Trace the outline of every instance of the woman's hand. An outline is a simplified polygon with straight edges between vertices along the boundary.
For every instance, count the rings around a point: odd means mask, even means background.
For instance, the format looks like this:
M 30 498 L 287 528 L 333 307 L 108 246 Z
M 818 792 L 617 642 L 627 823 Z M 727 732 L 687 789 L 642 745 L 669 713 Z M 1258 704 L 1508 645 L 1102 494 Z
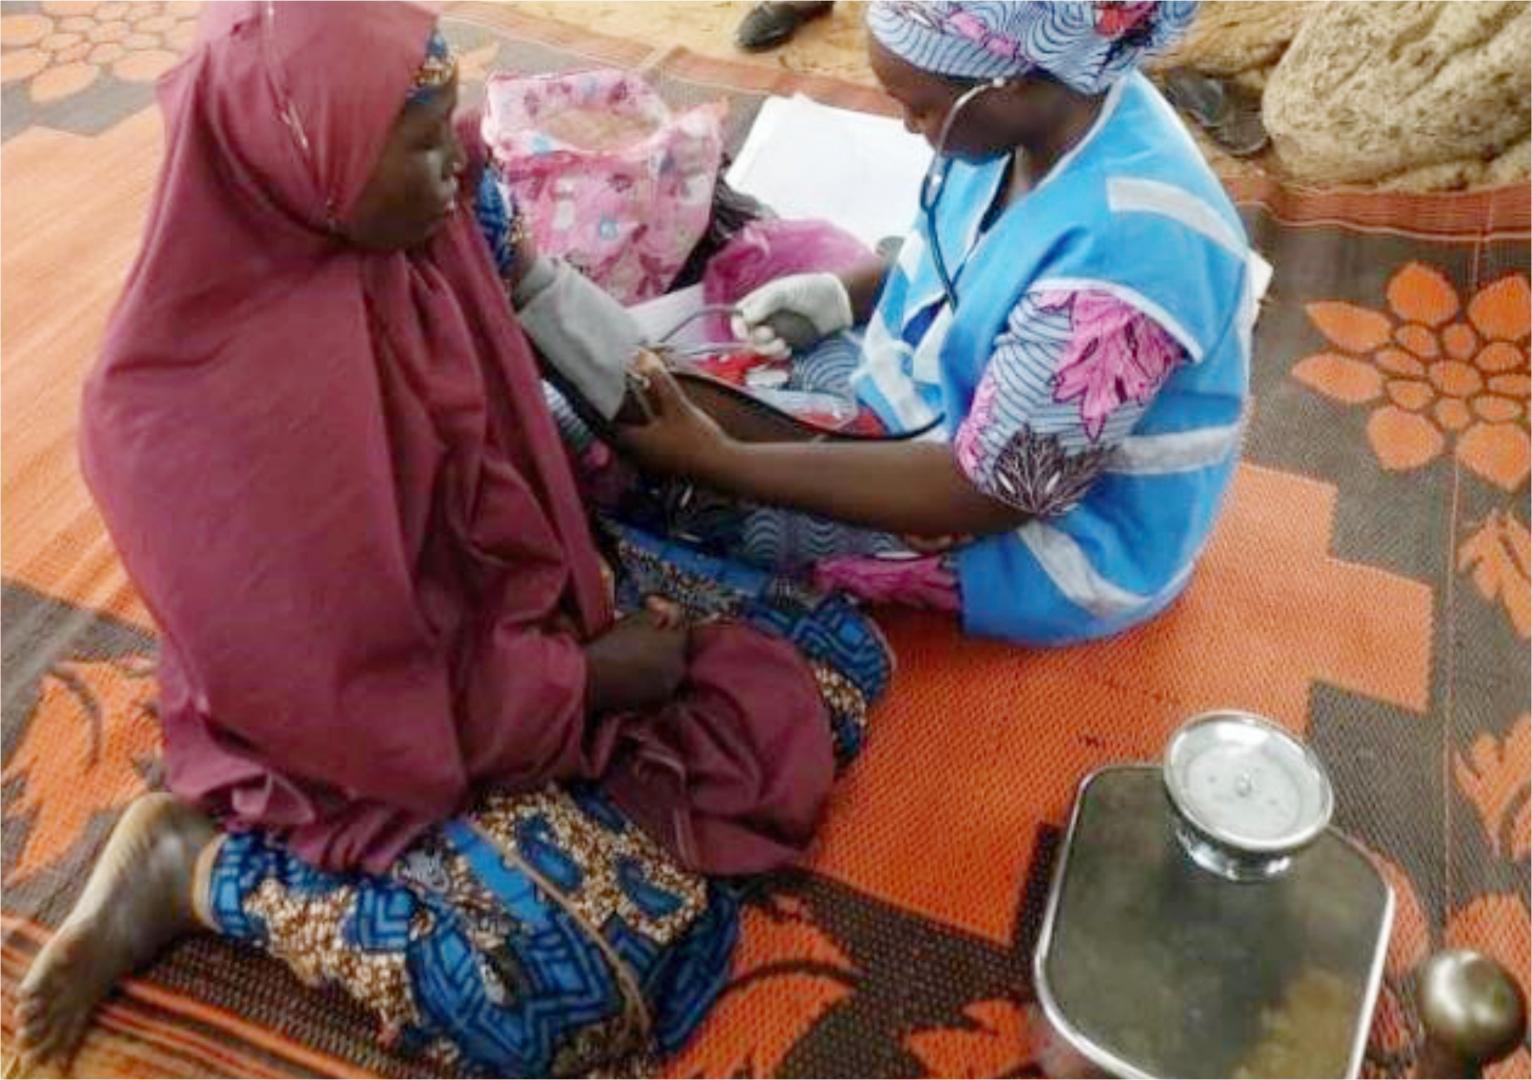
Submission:
M 517 218 L 521 226 L 518 230 L 514 226 L 511 240 L 514 251 L 514 256 L 506 283 L 509 294 L 513 297 L 529 271 L 538 260 L 540 253 L 530 229 L 525 227 L 524 219 Z
M 628 616 L 585 647 L 587 714 L 593 716 L 614 712 L 651 708 L 669 702 L 678 691 L 686 675 L 689 633 L 683 622 L 665 621 L 648 610 Z
M 732 442 L 715 421 L 691 402 L 657 356 L 644 352 L 634 362 L 631 369 L 647 383 L 646 398 L 651 416 L 644 424 L 618 426 L 615 438 L 617 447 L 647 470 L 668 475 L 695 476 L 727 451 Z

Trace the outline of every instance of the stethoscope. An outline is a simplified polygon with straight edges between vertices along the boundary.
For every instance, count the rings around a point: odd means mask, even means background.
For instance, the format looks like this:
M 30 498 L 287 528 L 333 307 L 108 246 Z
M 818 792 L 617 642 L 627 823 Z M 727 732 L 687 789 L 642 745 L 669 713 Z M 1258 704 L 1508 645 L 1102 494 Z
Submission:
M 922 181 L 919 196 L 919 205 L 925 220 L 930 254 L 950 308 L 955 315 L 957 305 L 955 286 L 940 248 L 935 212 L 946 182 L 950 161 L 946 149 L 951 132 L 963 109 L 984 92 L 1003 88 L 1009 81 L 1001 76 L 968 88 L 950 107 L 941 127 L 932 160 Z M 736 347 L 749 348 L 749 343 L 743 341 L 681 348 L 670 343 L 672 338 L 694 320 L 712 314 L 738 314 L 730 305 L 708 305 L 689 314 L 661 335 L 656 344 L 666 347 L 672 358 L 685 366 L 705 354 Z M 913 432 L 903 433 L 902 438 L 917 438 L 942 424 L 944 417 L 939 415 Z
M 725 303 L 715 304 L 704 305 L 688 313 L 653 340 L 652 347 L 669 357 L 685 364 L 690 364 L 702 358 L 729 352 L 754 352 L 754 346 L 751 342 L 737 338 L 720 341 L 711 341 L 690 345 L 677 344 L 673 340 L 682 330 L 704 317 L 721 316 L 731 321 L 742 313 L 737 306 Z
M 1002 89 L 1009 80 L 998 76 L 986 82 L 978 84 L 965 91 L 950 107 L 942 125 L 932 160 L 922 181 L 919 197 L 919 206 L 925 220 L 929 250 L 950 309 L 955 315 L 958 302 L 955 286 L 940 247 L 936 218 L 936 209 L 945 186 L 951 159 L 945 152 L 952 129 L 962 110 L 985 91 Z

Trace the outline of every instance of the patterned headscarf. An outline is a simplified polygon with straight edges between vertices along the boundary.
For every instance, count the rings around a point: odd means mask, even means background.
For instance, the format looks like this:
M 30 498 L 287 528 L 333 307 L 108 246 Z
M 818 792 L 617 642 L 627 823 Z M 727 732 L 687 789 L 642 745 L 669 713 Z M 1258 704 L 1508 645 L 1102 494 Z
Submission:
M 438 29 L 433 29 L 427 43 L 426 54 L 414 78 L 409 98 L 410 103 L 418 103 L 428 98 L 438 90 L 450 83 L 456 75 L 458 65 L 456 55 Z
M 971 79 L 1018 76 L 1040 69 L 1076 91 L 1087 94 L 1099 93 L 1137 67 L 1146 55 L 1170 45 L 1190 24 L 1197 6 L 1195 0 L 1163 0 L 1159 2 L 1114 2 L 1110 0 L 996 0 L 987 3 L 974 0 L 874 0 L 868 11 L 868 28 L 881 45 L 913 66 L 943 76 Z

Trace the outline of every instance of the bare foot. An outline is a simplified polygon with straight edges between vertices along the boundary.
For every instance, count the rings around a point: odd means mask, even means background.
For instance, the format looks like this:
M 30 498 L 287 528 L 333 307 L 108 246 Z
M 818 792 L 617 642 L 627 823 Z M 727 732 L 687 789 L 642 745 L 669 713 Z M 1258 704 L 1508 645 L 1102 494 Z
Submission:
M 16 1002 L 17 1046 L 23 1065 L 67 1064 L 95 1007 L 119 979 L 156 956 L 171 940 L 199 926 L 191 900 L 197 857 L 217 833 L 207 816 L 166 794 L 150 794 L 136 800 L 119 821 L 70 916 L 37 956 L 18 990 Z

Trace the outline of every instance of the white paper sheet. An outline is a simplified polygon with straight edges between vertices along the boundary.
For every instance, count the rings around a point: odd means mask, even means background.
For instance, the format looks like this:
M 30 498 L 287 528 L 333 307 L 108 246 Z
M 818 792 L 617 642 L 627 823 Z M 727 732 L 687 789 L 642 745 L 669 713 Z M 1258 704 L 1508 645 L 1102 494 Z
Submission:
M 821 105 L 801 95 L 791 98 L 767 99 L 727 177 L 730 185 L 763 201 L 784 218 L 810 217 L 828 220 L 849 231 L 871 247 L 886 236 L 904 236 L 913 223 L 918 206 L 918 187 L 932 154 L 924 139 L 906 132 L 898 120 Z

